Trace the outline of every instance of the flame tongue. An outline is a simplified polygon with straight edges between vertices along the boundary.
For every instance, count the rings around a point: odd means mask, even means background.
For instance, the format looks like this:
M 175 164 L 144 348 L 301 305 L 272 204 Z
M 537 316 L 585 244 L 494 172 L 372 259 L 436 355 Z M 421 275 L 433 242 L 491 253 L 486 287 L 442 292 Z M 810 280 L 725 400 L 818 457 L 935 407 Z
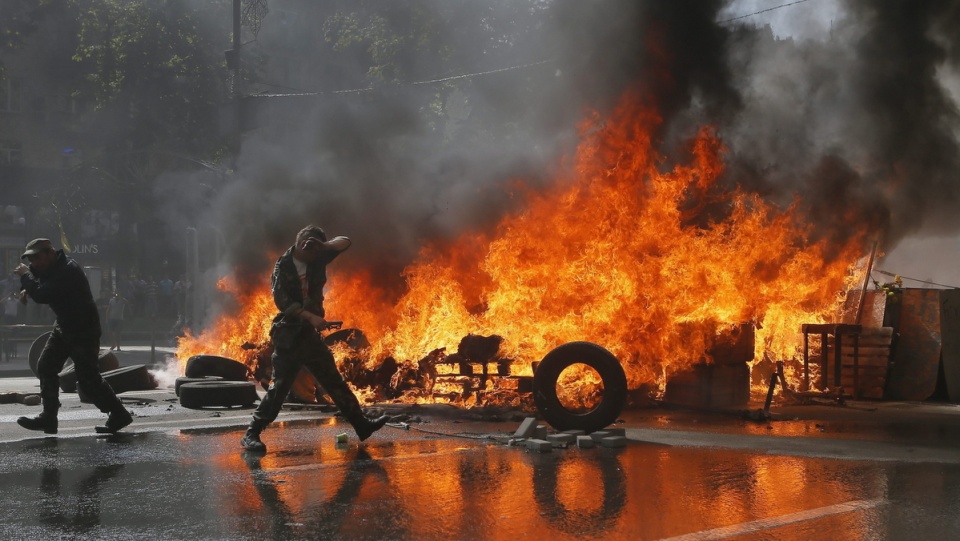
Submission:
M 701 361 L 717 335 L 740 321 L 757 323 L 757 354 L 793 359 L 799 350 L 799 324 L 823 321 L 835 308 L 862 243 L 862 234 L 851 234 L 845 247 L 811 241 L 796 204 L 783 210 L 741 191 L 723 191 L 716 183 L 723 171 L 722 146 L 710 129 L 703 129 L 693 141 L 691 162 L 661 172 L 665 159 L 653 150 L 650 137 L 661 120 L 638 99 L 628 97 L 605 123 L 594 117 L 582 127 L 582 138 L 570 174 L 545 192 L 529 194 L 525 210 L 503 219 L 492 236 L 466 235 L 452 245 L 427 247 L 405 271 L 407 291 L 397 302 L 389 302 L 361 276 L 332 276 L 327 312 L 366 332 L 372 346 L 364 352 L 369 368 L 388 355 L 402 362 L 415 362 L 439 347 L 452 350 L 468 333 L 503 336 L 501 353 L 527 369 L 555 346 L 574 340 L 589 340 L 610 349 L 624 364 L 631 388 L 646 383 L 662 384 L 664 375 Z M 256 324 L 223 327 L 220 321 L 206 333 L 247 332 L 236 340 L 263 339 L 264 324 L 272 315 L 261 314 L 262 294 L 246 298 L 251 305 L 227 320 L 263 318 Z M 827 249 L 840 257 L 825 259 Z

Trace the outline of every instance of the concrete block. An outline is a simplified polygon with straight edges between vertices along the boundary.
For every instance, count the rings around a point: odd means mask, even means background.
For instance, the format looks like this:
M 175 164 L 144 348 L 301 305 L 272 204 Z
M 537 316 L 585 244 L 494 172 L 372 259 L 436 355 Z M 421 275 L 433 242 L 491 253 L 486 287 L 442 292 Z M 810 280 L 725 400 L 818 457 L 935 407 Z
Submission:
M 602 439 L 611 435 L 608 432 L 604 431 L 598 431 L 594 432 L 589 435 L 595 442 L 599 443 L 601 439 Z
M 530 439 L 526 441 L 526 445 L 527 449 L 543 453 L 552 451 L 552 443 L 549 441 L 538 439 Z
M 600 442 L 601 446 L 608 448 L 620 448 L 625 447 L 627 443 L 627 439 L 622 436 L 609 436 L 601 439 Z
M 625 436 L 625 428 L 616 428 L 608 427 L 603 429 L 603 431 L 608 433 L 611 436 Z
M 571 435 L 575 437 L 583 435 L 585 435 L 585 431 L 581 430 L 567 430 L 562 432 L 563 434 L 567 434 Z
M 595 447 L 596 443 L 590 436 L 584 435 L 580 435 L 582 436 L 577 436 L 577 446 L 582 449 Z
M 520 426 L 515 433 L 513 437 L 520 438 L 528 438 L 533 436 L 535 431 L 537 427 L 537 422 L 536 418 L 532 417 L 526 417 Z
M 567 444 L 571 444 L 575 442 L 576 438 L 574 435 L 568 434 L 560 433 L 558 434 L 553 434 L 546 436 L 546 440 L 554 443 Z
M 538 425 L 536 428 L 532 437 L 538 439 L 542 440 L 546 440 L 547 435 L 548 431 L 547 427 L 544 425 Z

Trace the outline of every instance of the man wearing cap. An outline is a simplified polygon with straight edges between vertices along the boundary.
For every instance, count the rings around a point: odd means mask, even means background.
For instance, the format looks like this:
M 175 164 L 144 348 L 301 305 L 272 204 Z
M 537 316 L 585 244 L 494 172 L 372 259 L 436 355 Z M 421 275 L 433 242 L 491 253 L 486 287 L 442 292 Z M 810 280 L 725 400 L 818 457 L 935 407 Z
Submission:
M 22 293 L 40 304 L 48 304 L 56 315 L 55 325 L 40 355 L 37 367 L 43 410 L 37 417 L 20 417 L 17 422 L 25 428 L 56 435 L 58 426 L 57 417 L 59 406 L 59 375 L 68 357 L 73 360 L 77 376 L 77 383 L 101 411 L 110 415 L 104 426 L 96 426 L 97 433 L 114 433 L 131 423 L 132 418 L 109 385 L 99 373 L 98 360 L 101 331 L 99 313 L 83 270 L 74 260 L 67 258 L 63 250 L 54 250 L 51 240 L 40 238 L 29 242 L 21 258 L 29 260 L 30 266 L 21 263 L 14 271 L 20 276 Z
M 311 225 L 299 231 L 295 243 L 277 260 L 272 276 L 272 290 L 275 303 L 281 312 L 274 318 L 270 334 L 274 347 L 272 359 L 273 380 L 265 396 L 254 413 L 252 422 L 240 442 L 244 449 L 255 452 L 266 452 L 266 446 L 260 439 L 261 431 L 277 417 L 283 403 L 302 367 L 307 368 L 331 397 L 343 416 L 350 422 L 361 441 L 384 426 L 388 419 L 385 415 L 375 419 L 366 418 L 357 399 L 337 370 L 334 358 L 319 332 L 332 326 L 324 319 L 323 290 L 326 280 L 326 266 L 351 245 L 350 238 L 339 236 L 328 241 L 325 233 L 319 226 Z

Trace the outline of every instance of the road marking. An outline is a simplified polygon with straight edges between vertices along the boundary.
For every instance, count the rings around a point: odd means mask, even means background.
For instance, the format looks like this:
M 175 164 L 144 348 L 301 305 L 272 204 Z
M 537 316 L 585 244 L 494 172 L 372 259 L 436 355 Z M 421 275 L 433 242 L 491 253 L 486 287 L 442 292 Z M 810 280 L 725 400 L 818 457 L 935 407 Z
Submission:
M 876 507 L 886 502 L 882 498 L 872 500 L 856 500 L 824 507 L 758 520 L 663 539 L 659 541 L 701 541 L 718 540 L 780 527 L 792 524 L 816 519 L 828 516 L 852 512 Z

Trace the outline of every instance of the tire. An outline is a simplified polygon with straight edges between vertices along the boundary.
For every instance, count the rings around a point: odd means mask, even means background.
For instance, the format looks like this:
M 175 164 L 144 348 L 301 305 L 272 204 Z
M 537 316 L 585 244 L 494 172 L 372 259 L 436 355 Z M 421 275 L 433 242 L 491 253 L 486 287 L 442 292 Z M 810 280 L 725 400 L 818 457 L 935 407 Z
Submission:
M 78 388 L 77 385 L 77 376 L 75 371 L 75 367 L 72 361 L 68 360 L 63 370 L 59 374 L 59 385 L 62 392 L 69 393 L 76 393 Z
M 254 381 L 211 381 L 209 382 L 202 382 L 184 383 L 180 388 L 180 403 L 182 407 L 193 409 L 200 409 L 210 407 L 233 407 L 238 406 L 245 407 L 250 406 L 259 399 Z
M 196 355 L 188 359 L 185 369 L 184 377 L 195 378 L 202 378 L 208 376 L 217 376 L 222 378 L 227 381 L 247 381 L 250 376 L 250 371 L 245 364 L 229 358 L 212 355 Z
M 336 331 L 326 336 L 324 339 L 325 344 L 330 346 L 336 343 L 342 342 L 346 343 L 349 347 L 355 350 L 369 347 L 369 341 L 360 329 L 353 328 L 349 328 Z
M 223 378 L 216 376 L 208 376 L 203 378 L 198 378 L 178 377 L 175 381 L 175 394 L 179 397 L 180 393 L 180 389 L 183 384 L 188 383 L 204 382 L 213 381 L 222 381 Z
M 120 394 L 124 392 L 133 391 L 152 390 L 158 387 L 156 380 L 149 373 L 146 365 L 134 365 L 105 372 L 101 374 L 104 379 L 110 386 L 116 394 Z M 78 386 L 76 390 L 81 403 L 93 403 L 92 399 L 84 392 L 83 388 Z
M 141 364 L 121 368 L 106 372 L 102 374 L 103 378 L 108 382 L 116 394 L 131 391 L 152 390 L 158 387 L 156 380 L 150 375 L 146 365 Z
M 78 391 L 77 384 L 77 377 L 74 364 L 72 360 L 68 360 L 65 365 L 64 369 L 59 373 L 59 385 L 62 391 L 68 393 L 74 393 Z M 99 356 L 98 361 L 98 370 L 101 374 L 119 368 L 119 362 L 113 353 L 108 352 Z
M 559 431 L 578 429 L 589 433 L 597 431 L 615 422 L 625 406 L 627 398 L 627 382 L 623 368 L 615 356 L 597 344 L 586 342 L 572 342 L 562 345 L 549 352 L 540 363 L 534 375 L 533 387 L 534 401 L 539 412 L 548 423 Z M 603 382 L 603 389 L 601 401 L 594 409 L 584 413 L 573 412 L 564 407 L 557 396 L 556 383 L 563 370 L 574 364 L 584 364 L 596 370 Z
M 101 374 L 107 372 L 120 368 L 119 361 L 113 352 L 108 352 L 101 354 L 98 359 L 98 369 Z
M 37 368 L 40 356 L 48 338 L 52 335 L 52 331 L 47 331 L 35 339 L 30 348 L 28 355 L 28 361 L 31 369 L 35 376 L 38 376 L 38 372 Z

